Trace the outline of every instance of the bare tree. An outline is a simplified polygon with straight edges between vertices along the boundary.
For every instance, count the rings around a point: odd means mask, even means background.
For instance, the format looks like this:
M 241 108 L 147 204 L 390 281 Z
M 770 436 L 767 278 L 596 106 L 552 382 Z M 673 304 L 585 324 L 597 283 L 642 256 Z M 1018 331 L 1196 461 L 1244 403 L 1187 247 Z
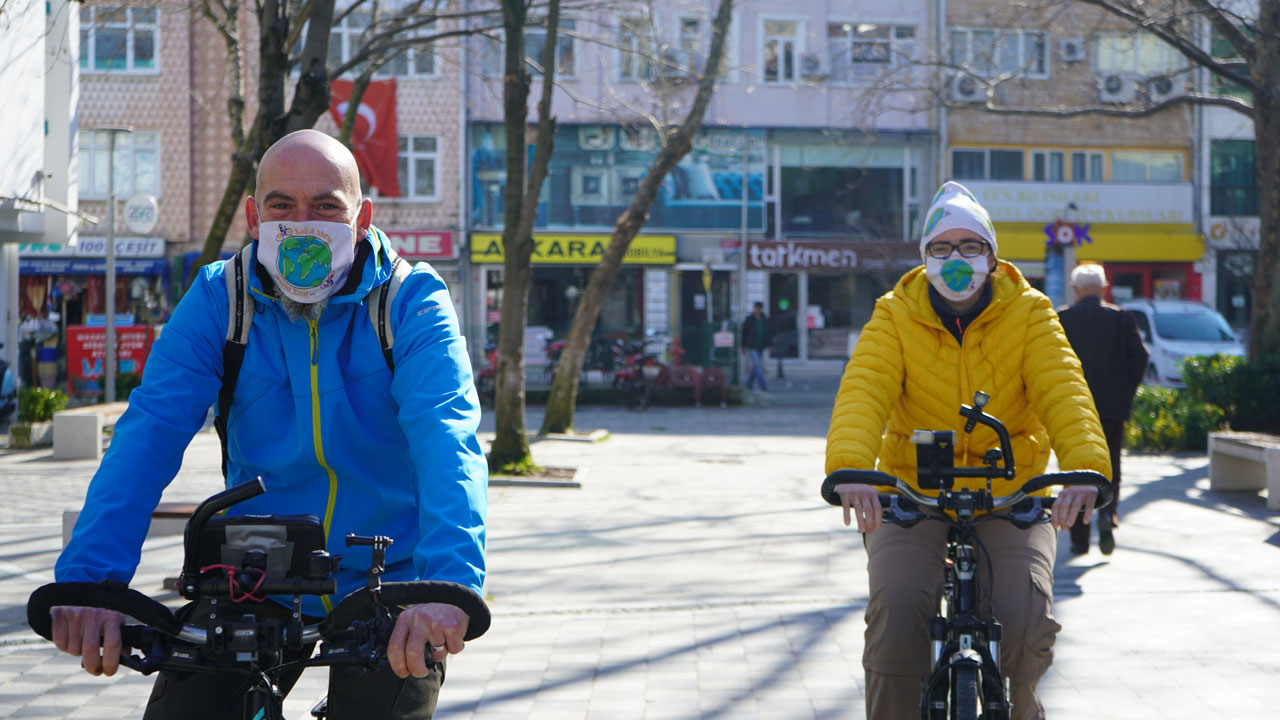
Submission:
M 700 128 L 722 64 L 728 30 L 732 15 L 733 0 L 721 0 L 712 27 L 712 37 L 705 66 L 697 84 L 697 93 L 683 122 L 678 128 L 666 126 L 659 128 L 663 146 L 646 173 L 629 205 L 618 218 L 612 231 L 610 241 L 600 262 L 593 270 L 574 316 L 554 377 L 540 434 L 572 431 L 577 395 L 584 358 L 592 332 L 607 294 L 620 269 L 623 258 L 632 241 L 644 226 L 660 186 L 672 168 L 691 150 L 693 139 Z
M 525 183 L 527 105 L 531 82 L 525 61 L 525 29 L 528 19 L 528 9 L 522 0 L 502 0 L 505 38 L 504 65 L 504 124 L 506 143 L 506 173 L 503 244 L 505 250 L 495 398 L 496 434 L 488 456 L 489 468 L 494 472 L 525 474 L 534 468 L 525 429 L 525 382 L 523 348 L 534 245 L 532 230 L 536 217 L 538 200 L 553 150 L 556 121 L 550 116 L 556 66 L 555 57 L 559 15 L 559 0 L 551 0 L 548 8 L 546 41 L 541 58 L 542 84 L 534 158 Z
M 217 260 L 244 193 L 252 189 L 254 171 L 264 151 L 274 142 L 292 131 L 313 127 L 329 108 L 329 81 L 353 71 L 357 73 L 352 100 L 343 123 L 347 142 L 361 96 L 377 69 L 409 47 L 425 48 L 440 39 L 487 31 L 496 9 L 488 8 L 472 12 L 441 12 L 448 0 L 418 0 L 397 4 L 395 11 L 384 11 L 377 0 L 358 0 L 338 11 L 334 0 L 263 0 L 250 6 L 256 18 L 259 32 L 256 85 L 248 82 L 244 65 L 245 49 L 242 0 L 199 0 L 200 11 L 222 38 L 226 47 L 230 91 L 227 108 L 233 145 L 231 171 L 209 229 L 197 266 Z M 358 11 L 369 11 L 373 20 L 347 58 L 335 67 L 326 67 L 331 28 L 346 15 Z M 257 101 L 254 116 L 247 118 L 246 87 L 256 87 Z M 296 70 L 297 79 L 286 109 L 286 82 Z M 456 20 L 459 28 L 434 30 L 439 20 Z M 481 22 L 467 26 L 460 21 L 481 18 Z

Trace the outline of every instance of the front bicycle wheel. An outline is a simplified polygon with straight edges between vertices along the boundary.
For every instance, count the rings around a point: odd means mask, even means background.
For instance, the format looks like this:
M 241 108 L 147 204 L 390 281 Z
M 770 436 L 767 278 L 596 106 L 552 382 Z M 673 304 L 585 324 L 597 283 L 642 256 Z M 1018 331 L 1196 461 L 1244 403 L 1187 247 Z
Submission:
M 979 707 L 980 703 L 978 669 L 972 665 L 962 664 L 952 668 L 951 699 L 951 720 L 976 720 L 979 716 Z

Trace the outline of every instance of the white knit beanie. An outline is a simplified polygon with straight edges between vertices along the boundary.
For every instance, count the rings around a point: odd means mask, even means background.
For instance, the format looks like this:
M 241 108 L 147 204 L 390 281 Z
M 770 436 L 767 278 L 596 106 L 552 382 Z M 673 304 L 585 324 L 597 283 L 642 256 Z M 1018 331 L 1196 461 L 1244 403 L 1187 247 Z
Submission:
M 925 250 L 929 242 L 945 231 L 958 228 L 970 230 L 984 239 L 990 244 L 993 255 L 998 255 L 998 248 L 995 231 L 988 214 L 968 189 L 955 181 L 947 181 L 938 190 L 926 215 L 923 234 L 920 243 L 920 252 L 922 259 L 926 258 Z

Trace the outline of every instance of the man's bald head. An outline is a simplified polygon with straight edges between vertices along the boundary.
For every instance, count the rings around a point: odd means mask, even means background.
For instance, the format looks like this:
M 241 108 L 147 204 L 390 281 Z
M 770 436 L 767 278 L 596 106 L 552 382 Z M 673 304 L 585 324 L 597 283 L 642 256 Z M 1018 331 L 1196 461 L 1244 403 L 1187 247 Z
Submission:
M 323 133 L 308 129 L 291 133 L 273 144 L 264 154 L 258 166 L 255 196 L 246 203 L 250 233 L 256 240 L 259 222 L 276 221 L 326 221 L 355 225 L 358 244 L 371 223 L 371 202 L 362 198 L 358 168 L 351 152 L 337 140 Z

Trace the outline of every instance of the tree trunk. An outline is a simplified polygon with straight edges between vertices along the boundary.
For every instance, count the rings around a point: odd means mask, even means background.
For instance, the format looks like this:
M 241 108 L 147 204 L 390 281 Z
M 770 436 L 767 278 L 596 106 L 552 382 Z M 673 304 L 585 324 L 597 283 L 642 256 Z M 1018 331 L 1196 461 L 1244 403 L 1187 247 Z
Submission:
M 1249 357 L 1255 361 L 1264 356 L 1280 354 L 1280 137 L 1276 137 L 1280 129 L 1280 55 L 1280 4 L 1272 1 L 1260 3 L 1255 45 L 1255 58 L 1250 67 L 1258 88 L 1254 100 L 1254 126 L 1260 225 L 1258 256 L 1254 271 Z
M 519 472 L 533 463 L 525 431 L 525 385 L 523 341 L 527 317 L 528 291 L 531 275 L 532 237 L 519 233 L 525 179 L 527 102 L 530 86 L 529 76 L 524 66 L 524 31 L 527 12 L 521 0 L 503 0 L 505 38 L 504 73 L 504 123 L 506 146 L 506 176 L 503 238 L 504 266 L 495 397 L 495 438 L 488 456 L 490 472 Z
M 608 292 L 621 268 L 622 260 L 633 239 L 644 226 L 660 185 L 670 171 L 691 149 L 693 138 L 699 130 L 714 90 L 715 81 L 724 51 L 727 32 L 732 14 L 732 0 L 721 0 L 712 29 L 712 40 L 695 99 L 682 125 L 667 141 L 642 180 L 629 206 L 618 218 L 603 257 L 592 273 L 574 316 L 555 374 L 540 434 L 572 432 L 582 366 L 591 335 Z M 743 178 L 743 193 L 747 187 L 747 178 Z

